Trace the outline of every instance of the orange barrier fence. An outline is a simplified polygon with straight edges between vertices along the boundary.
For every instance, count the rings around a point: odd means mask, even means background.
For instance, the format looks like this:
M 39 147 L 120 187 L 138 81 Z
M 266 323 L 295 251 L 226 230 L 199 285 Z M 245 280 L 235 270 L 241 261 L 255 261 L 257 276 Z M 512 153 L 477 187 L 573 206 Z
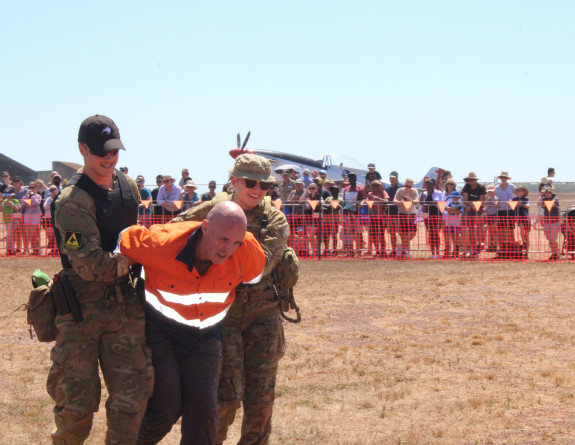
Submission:
M 449 259 L 453 260 L 538 261 L 575 260 L 575 215 L 562 215 L 558 217 L 531 216 L 527 217 L 468 216 L 458 217 L 419 215 L 378 216 L 374 215 L 334 214 L 297 215 L 287 214 L 291 229 L 290 244 L 302 259 L 333 259 L 354 257 L 363 259 L 430 260 Z M 24 215 L 16 214 L 0 222 L 0 256 L 54 257 L 58 255 L 50 217 L 38 215 L 36 219 L 26 219 Z M 169 221 L 174 215 L 141 215 L 139 223 L 147 226 Z

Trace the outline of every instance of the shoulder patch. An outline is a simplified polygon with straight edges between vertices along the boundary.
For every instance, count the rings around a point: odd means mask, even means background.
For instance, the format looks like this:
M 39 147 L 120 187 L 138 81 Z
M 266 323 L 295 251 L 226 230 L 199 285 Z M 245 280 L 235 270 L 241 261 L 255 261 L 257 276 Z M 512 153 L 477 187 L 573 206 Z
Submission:
M 66 232 L 65 235 L 64 241 L 64 245 L 67 249 L 72 250 L 79 250 L 81 246 L 81 242 L 83 237 L 82 233 L 76 232 Z

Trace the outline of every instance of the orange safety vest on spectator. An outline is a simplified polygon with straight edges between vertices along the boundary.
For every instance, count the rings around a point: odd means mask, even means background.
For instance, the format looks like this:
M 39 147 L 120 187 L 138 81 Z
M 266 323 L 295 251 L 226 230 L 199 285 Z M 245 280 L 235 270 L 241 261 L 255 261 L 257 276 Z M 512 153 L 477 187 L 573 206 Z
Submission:
M 153 225 L 148 229 L 142 226 L 132 226 L 122 232 L 120 246 L 121 253 L 144 266 L 145 298 L 152 307 L 167 318 L 186 325 L 198 328 L 205 328 L 216 324 L 224 318 L 235 297 L 235 287 L 242 282 L 258 282 L 262 275 L 265 263 L 265 256 L 261 247 L 251 233 L 247 232 L 242 244 L 229 259 L 220 265 L 211 264 L 204 276 L 198 274 L 195 266 L 190 272 L 187 264 L 175 258 L 186 245 L 192 234 L 202 223 L 189 221 L 175 224 Z

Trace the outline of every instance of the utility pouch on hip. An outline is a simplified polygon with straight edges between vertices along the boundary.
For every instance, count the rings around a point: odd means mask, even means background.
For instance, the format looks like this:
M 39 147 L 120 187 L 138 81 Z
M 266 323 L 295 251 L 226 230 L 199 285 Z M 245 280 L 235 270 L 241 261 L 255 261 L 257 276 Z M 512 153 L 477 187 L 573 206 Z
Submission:
M 32 328 L 40 342 L 53 342 L 56 338 L 57 330 L 55 322 L 56 310 L 52 290 L 52 282 L 37 286 L 33 276 L 33 283 L 35 287 L 30 294 L 28 302 L 25 306 L 27 315 L 27 321 L 29 325 L 29 330 L 31 338 L 33 339 Z

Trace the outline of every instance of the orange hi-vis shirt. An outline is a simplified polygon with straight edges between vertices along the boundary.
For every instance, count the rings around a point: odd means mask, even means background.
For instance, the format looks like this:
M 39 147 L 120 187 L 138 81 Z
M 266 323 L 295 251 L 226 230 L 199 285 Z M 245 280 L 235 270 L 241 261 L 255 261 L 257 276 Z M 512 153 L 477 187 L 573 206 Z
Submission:
M 235 287 L 242 282 L 257 283 L 261 278 L 265 263 L 265 256 L 260 245 L 251 233 L 246 232 L 243 243 L 230 258 L 220 265 L 211 264 L 204 275 L 198 274 L 196 267 L 176 258 L 183 249 L 189 246 L 194 231 L 200 227 L 201 223 L 189 221 L 175 224 L 152 225 L 149 229 L 142 226 L 132 226 L 121 232 L 120 249 L 121 253 L 142 265 L 145 282 L 145 299 L 153 308 L 164 316 L 174 321 L 197 328 L 204 328 L 215 325 L 224 318 L 235 297 Z

